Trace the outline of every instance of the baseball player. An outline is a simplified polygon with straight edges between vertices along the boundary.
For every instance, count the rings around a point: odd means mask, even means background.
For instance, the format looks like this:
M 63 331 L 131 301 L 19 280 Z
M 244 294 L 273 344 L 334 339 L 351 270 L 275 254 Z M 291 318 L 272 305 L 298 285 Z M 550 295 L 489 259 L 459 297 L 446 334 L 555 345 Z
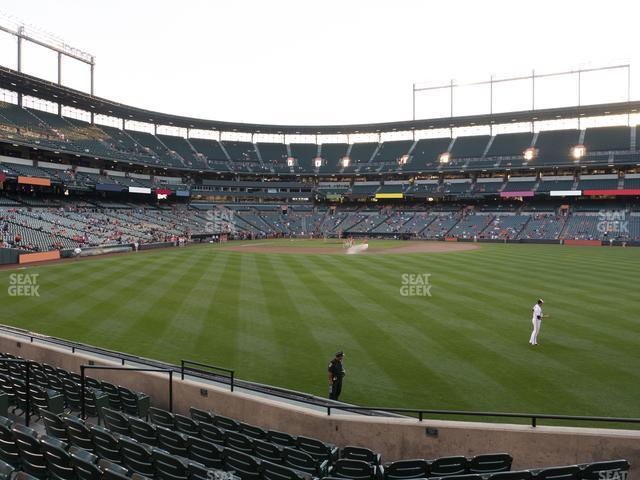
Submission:
M 545 302 L 541 299 L 538 299 L 537 303 L 534 305 L 532 310 L 533 312 L 532 318 L 533 330 L 530 337 L 529 344 L 533 346 L 537 345 L 537 338 L 540 331 L 541 324 L 541 320 L 548 316 L 543 315 L 542 306 Z

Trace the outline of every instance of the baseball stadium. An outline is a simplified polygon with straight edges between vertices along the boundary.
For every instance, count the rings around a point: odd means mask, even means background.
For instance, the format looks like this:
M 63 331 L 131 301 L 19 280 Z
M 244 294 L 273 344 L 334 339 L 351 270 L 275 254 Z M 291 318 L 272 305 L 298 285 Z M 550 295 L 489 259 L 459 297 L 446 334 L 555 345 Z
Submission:
M 413 85 L 413 119 L 387 122 L 318 124 L 255 123 L 202 118 L 157 111 L 99 96 L 94 89 L 96 57 L 22 23 L 0 19 L 0 35 L 9 39 L 15 63 L 0 69 L 0 479 L 16 480 L 407 480 L 445 477 L 450 480 L 627 480 L 640 463 L 640 145 L 640 101 L 632 99 L 631 65 L 623 63 L 492 78 L 472 84 L 491 93 L 488 112 L 457 116 L 453 101 L 462 84 Z M 619 101 L 582 102 L 585 78 L 604 73 L 621 74 L 627 81 Z M 536 85 L 554 78 L 576 80 L 577 102 L 548 107 L 536 103 Z M 55 82 L 24 69 L 27 45 L 35 45 L 57 58 Z M 504 111 L 496 108 L 495 89 L 508 82 L 526 82 L 528 107 Z M 416 116 L 416 98 L 434 90 L 451 102 L 448 116 Z M 76 61 L 88 73 L 88 89 L 74 88 L 63 83 L 63 64 Z

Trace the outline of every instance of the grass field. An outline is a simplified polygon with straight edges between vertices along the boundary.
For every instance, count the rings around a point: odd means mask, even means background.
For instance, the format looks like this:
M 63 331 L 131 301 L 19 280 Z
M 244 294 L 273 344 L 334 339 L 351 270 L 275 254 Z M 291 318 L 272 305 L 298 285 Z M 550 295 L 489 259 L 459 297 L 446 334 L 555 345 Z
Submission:
M 347 371 L 342 400 L 366 405 L 535 412 L 586 415 L 640 416 L 640 294 L 640 249 L 485 244 L 476 250 L 452 253 L 389 255 L 355 255 L 270 254 L 229 252 L 212 245 L 116 256 L 37 267 L 28 270 L 39 274 L 39 297 L 10 297 L 6 290 L 12 270 L 0 270 L 0 322 L 51 335 L 172 362 L 185 358 L 235 368 L 239 377 L 323 395 L 327 393 L 326 366 L 336 349 L 345 350 Z M 402 274 L 430 274 L 431 296 L 401 296 Z M 538 348 L 528 346 L 532 306 L 538 297 L 543 297 L 549 319 L 544 320 Z M 399 245 L 393 242 L 372 242 L 371 251 Z M 321 242 L 283 242 L 290 246 L 327 246 Z

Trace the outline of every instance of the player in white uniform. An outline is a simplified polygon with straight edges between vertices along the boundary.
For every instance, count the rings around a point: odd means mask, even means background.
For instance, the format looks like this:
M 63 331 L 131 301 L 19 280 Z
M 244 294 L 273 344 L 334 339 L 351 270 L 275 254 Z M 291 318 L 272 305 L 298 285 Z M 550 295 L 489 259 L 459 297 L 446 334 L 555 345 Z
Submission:
M 544 302 L 542 299 L 539 299 L 533 307 L 533 313 L 532 318 L 533 330 L 530 337 L 529 344 L 533 346 L 537 345 L 537 337 L 539 333 L 541 325 L 541 321 L 544 317 L 542 309 L 542 306 Z

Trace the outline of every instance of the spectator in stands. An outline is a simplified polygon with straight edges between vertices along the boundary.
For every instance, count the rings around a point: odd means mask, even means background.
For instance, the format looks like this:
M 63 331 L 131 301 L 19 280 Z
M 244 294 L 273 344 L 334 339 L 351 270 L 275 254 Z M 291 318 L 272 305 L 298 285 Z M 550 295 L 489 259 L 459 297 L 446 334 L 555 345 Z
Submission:
M 337 351 L 334 359 L 330 361 L 328 368 L 329 386 L 329 398 L 333 400 L 338 400 L 342 389 L 342 380 L 346 373 L 342 361 L 345 354 L 341 351 Z

